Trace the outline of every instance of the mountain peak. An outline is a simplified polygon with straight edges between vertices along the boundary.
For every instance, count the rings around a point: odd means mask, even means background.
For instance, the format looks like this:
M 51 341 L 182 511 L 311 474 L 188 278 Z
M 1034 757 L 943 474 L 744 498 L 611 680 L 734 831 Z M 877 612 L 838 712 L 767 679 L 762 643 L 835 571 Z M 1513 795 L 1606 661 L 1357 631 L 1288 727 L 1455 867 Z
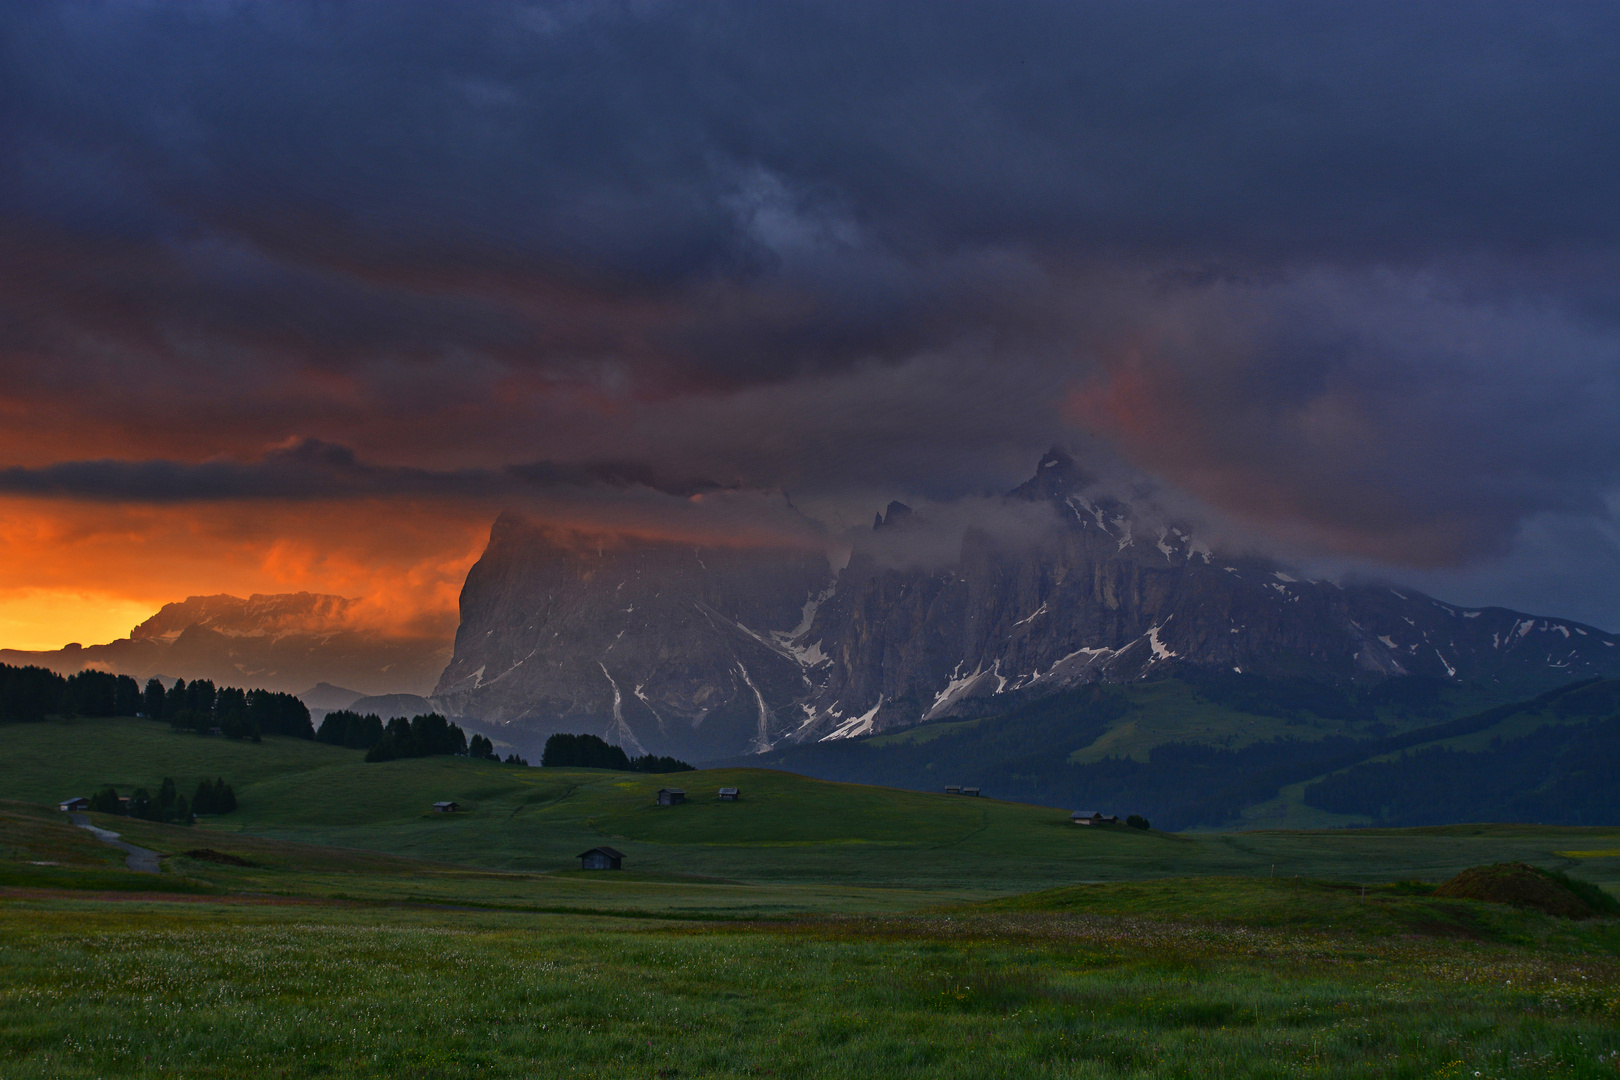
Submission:
M 1093 479 L 1082 471 L 1073 458 L 1062 446 L 1055 445 L 1042 456 L 1032 477 L 1009 494 L 1014 497 L 1033 499 L 1060 499 L 1085 487 Z
M 886 509 L 886 513 L 879 513 L 874 522 L 874 531 L 884 527 L 894 526 L 903 523 L 911 517 L 914 512 L 908 505 L 898 501 L 891 501 Z
M 156 613 L 131 631 L 132 640 L 173 640 L 190 627 L 200 626 L 234 636 L 302 632 L 329 632 L 346 627 L 346 615 L 357 601 L 335 595 L 301 592 L 289 594 L 252 594 L 247 599 L 227 594 L 189 597 L 183 601 L 166 604 Z
M 1075 462 L 1071 455 L 1060 445 L 1054 444 L 1041 459 L 1037 467 L 1037 471 L 1052 467 L 1074 468 Z

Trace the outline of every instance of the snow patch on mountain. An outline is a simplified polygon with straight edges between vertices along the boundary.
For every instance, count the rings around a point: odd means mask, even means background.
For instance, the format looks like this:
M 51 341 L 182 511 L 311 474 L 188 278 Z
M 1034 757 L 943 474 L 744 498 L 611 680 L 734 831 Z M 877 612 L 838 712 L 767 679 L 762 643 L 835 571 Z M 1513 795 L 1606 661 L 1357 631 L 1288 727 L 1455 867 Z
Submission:
M 822 742 L 858 737 L 871 731 L 874 721 L 884 702 L 884 698 L 881 694 L 877 703 L 865 713 L 847 720 L 833 731 L 822 738 Z

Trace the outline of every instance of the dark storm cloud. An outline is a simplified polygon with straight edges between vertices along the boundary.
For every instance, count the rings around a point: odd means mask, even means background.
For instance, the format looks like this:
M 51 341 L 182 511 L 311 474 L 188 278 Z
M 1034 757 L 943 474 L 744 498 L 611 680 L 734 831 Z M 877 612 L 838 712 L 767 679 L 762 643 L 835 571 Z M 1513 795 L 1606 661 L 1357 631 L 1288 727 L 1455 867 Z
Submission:
M 250 462 L 214 461 L 195 464 L 160 460 L 134 462 L 114 460 L 59 463 L 44 467 L 0 469 L 0 494 L 97 500 L 166 503 L 255 499 L 322 500 L 338 498 L 415 497 L 479 500 L 521 497 L 555 489 L 604 487 L 618 489 L 638 487 L 666 495 L 685 497 L 725 490 L 717 483 L 699 478 L 666 477 L 639 462 L 529 463 L 494 469 L 435 470 L 367 464 L 359 460 L 350 448 L 306 439 Z
M 22 445 L 41 446 L 67 419 L 163 458 L 207 458 L 309 433 L 399 466 L 66 463 L 11 472 L 12 491 L 41 483 L 107 498 L 181 490 L 454 484 L 468 467 L 494 487 L 520 479 L 510 462 L 655 461 L 658 473 L 801 490 L 830 502 L 917 491 L 941 498 L 1015 483 L 1047 444 L 1088 430 L 1127 459 L 1294 544 L 1402 565 L 1440 566 L 1500 554 L 1538 514 L 1604 520 L 1620 482 L 1620 266 L 1619 6 L 1590 4 L 824 3 L 38 3 L 0 10 L 0 406 Z

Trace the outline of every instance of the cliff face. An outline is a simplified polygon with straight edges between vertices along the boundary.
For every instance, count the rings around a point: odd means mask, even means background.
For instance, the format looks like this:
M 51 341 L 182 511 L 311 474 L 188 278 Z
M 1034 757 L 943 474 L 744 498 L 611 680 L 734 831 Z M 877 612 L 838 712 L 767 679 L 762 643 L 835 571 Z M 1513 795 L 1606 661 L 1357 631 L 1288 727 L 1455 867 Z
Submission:
M 494 526 L 488 548 L 467 576 L 454 658 L 440 680 L 434 700 L 451 712 L 513 727 L 536 741 L 555 730 L 600 732 L 630 751 L 709 757 L 767 749 L 795 724 L 793 707 L 812 690 L 805 668 L 786 642 L 803 620 L 806 603 L 826 587 L 831 576 L 824 556 L 772 549 L 704 547 L 635 539 L 601 547 L 598 542 L 503 515 Z
M 799 644 L 816 646 L 831 659 L 809 706 L 811 720 L 794 736 L 800 740 L 848 737 L 994 707 L 996 697 L 1028 697 L 1089 681 L 1121 682 L 1173 671 L 1182 666 L 1338 683 L 1409 675 L 1500 684 L 1505 692 L 1532 691 L 1585 676 L 1620 674 L 1620 647 L 1613 635 L 1565 620 L 1532 617 L 1503 609 L 1463 609 L 1408 590 L 1299 580 L 1268 559 L 1226 557 L 1201 544 L 1188 527 L 1146 519 L 1121 501 L 1088 499 L 1086 479 L 1067 456 L 1055 451 L 1042 460 L 1035 477 L 1008 497 L 1051 508 L 1054 529 L 1017 552 L 970 530 L 953 565 L 927 571 L 888 568 L 859 548 Z M 919 528 L 910 515 L 892 511 L 874 530 L 874 550 L 883 533 Z
M 777 550 L 701 548 L 641 541 L 602 548 L 504 516 L 466 583 L 454 657 L 434 697 L 447 711 L 511 726 L 535 740 L 554 730 L 599 732 L 629 748 L 707 760 L 761 751 L 775 744 L 846 738 L 947 716 L 983 713 L 1080 683 L 1128 681 L 1193 668 L 1340 683 L 1413 675 L 1499 685 L 1506 696 L 1594 675 L 1620 675 L 1620 642 L 1595 628 L 1503 610 L 1459 608 L 1407 590 L 1300 580 L 1269 560 L 1213 552 L 1185 526 L 1156 520 L 1117 500 L 1098 498 L 1070 459 L 1055 450 L 1001 506 L 1023 529 L 967 529 L 952 557 L 919 565 L 914 552 L 938 541 L 928 524 L 895 503 L 834 579 L 821 558 Z

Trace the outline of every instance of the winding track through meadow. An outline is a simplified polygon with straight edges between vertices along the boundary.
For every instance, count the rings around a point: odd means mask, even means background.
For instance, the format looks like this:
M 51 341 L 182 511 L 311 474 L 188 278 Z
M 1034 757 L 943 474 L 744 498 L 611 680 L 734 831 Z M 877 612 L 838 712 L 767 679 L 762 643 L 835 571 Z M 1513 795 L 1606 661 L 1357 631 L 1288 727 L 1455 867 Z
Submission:
M 99 840 L 127 853 L 126 866 L 133 871 L 156 874 L 160 872 L 158 852 L 130 844 L 121 840 L 121 834 L 94 826 L 85 814 L 74 813 L 69 816 L 73 824 L 88 831 Z

